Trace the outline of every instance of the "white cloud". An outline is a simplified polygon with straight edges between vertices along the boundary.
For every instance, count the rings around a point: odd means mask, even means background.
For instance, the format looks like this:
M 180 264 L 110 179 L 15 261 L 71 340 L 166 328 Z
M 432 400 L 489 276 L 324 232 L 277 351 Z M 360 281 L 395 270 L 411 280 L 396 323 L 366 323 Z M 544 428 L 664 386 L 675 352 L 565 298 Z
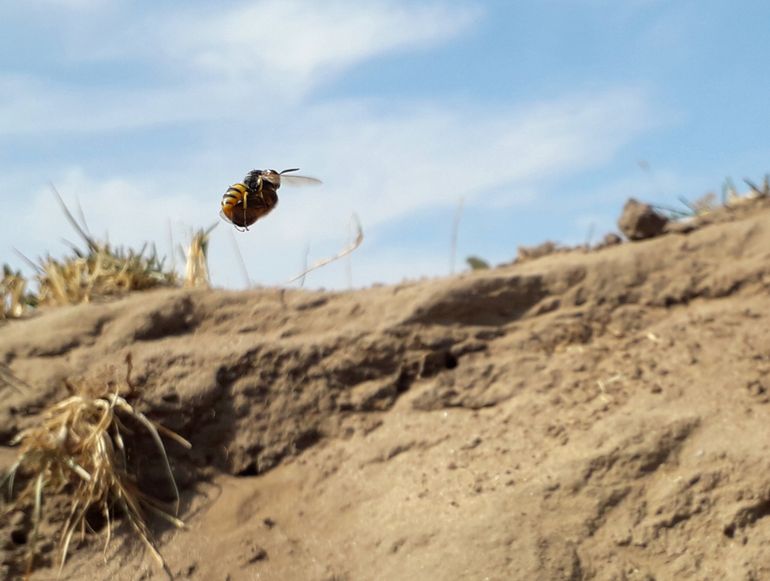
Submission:
M 654 125 L 645 96 L 635 90 L 619 90 L 562 99 L 558 101 L 510 110 L 485 111 L 474 108 L 422 108 L 403 111 L 398 115 L 384 115 L 364 109 L 352 109 L 342 112 L 323 109 L 304 120 L 302 140 L 290 141 L 298 160 L 314 160 L 313 170 L 326 182 L 323 191 L 301 190 L 284 195 L 282 203 L 295 219 L 284 224 L 286 228 L 320 236 L 326 226 L 315 219 L 320 215 L 341 219 L 356 210 L 369 227 L 386 223 L 428 207 L 453 206 L 461 195 L 470 204 L 502 206 L 531 201 L 536 185 L 548 180 L 556 180 L 607 161 L 625 144 Z M 291 150 L 280 142 L 275 149 L 280 153 Z
M 207 8 L 190 5 L 182 9 L 166 10 L 156 7 L 142 17 L 135 14 L 129 17 L 120 10 L 84 16 L 63 30 L 61 42 L 71 64 L 92 64 L 97 61 L 118 63 L 139 62 L 143 67 L 165 71 L 160 81 L 150 85 L 73 84 L 25 75 L 0 74 L 0 124 L 7 135 L 81 134 L 230 119 L 261 120 L 277 116 L 295 106 L 319 83 L 328 82 L 352 66 L 385 54 L 428 46 L 447 40 L 470 28 L 481 12 L 467 4 L 453 5 L 437 2 L 419 4 L 397 0 L 373 0 L 357 3 L 341 0 L 319 3 L 308 0 L 264 0 Z M 57 0 L 64 5 L 86 5 L 93 0 Z
M 278 119 L 275 126 L 242 128 L 255 136 L 255 143 L 241 143 L 224 163 L 218 152 L 195 151 L 200 163 L 190 163 L 183 180 L 150 175 L 140 178 L 94 179 L 82 170 L 69 170 L 52 177 L 62 194 L 72 199 L 78 193 L 94 233 L 109 232 L 112 241 L 135 245 L 151 239 L 166 247 L 167 220 L 172 220 L 179 241 L 181 225 L 203 227 L 217 220 L 219 197 L 226 187 L 254 166 L 283 168 L 296 165 L 324 180 L 322 188 L 281 189 L 281 201 L 276 211 L 239 238 L 253 278 L 266 283 L 281 283 L 298 271 L 305 244 L 312 243 L 315 257 L 333 253 L 345 242 L 350 213 L 360 214 L 366 235 L 365 245 L 372 245 L 371 260 L 377 260 L 379 229 L 432 208 L 453 208 L 461 195 L 469 206 L 496 208 L 530 202 L 538 184 L 568 179 L 572 174 L 600 165 L 651 125 L 646 96 L 634 90 L 614 90 L 508 110 L 487 111 L 472 107 L 403 107 L 401 111 L 384 114 L 376 105 L 350 102 L 309 109 L 303 119 Z M 36 185 L 32 192 L 18 192 L 34 201 L 16 213 L 16 230 L 6 230 L 0 237 L 0 244 L 7 249 L 11 244 L 50 249 L 59 235 L 72 236 L 49 192 Z M 241 282 L 224 222 L 212 238 L 212 272 L 217 283 L 233 287 Z M 396 279 L 415 271 L 393 259 L 387 264 L 358 271 L 356 284 Z M 224 175 L 223 167 L 236 168 L 237 175 Z M 487 193 L 494 192 L 492 203 L 487 204 Z M 264 159 L 264 151 L 271 151 L 272 159 Z M 345 286 L 344 275 L 337 283 Z
M 97 181 L 80 168 L 70 168 L 53 177 L 53 183 L 74 213 L 79 202 L 93 235 L 102 240 L 107 234 L 111 242 L 138 247 L 147 241 L 155 241 L 161 247 L 165 245 L 169 223 L 180 234 L 182 225 L 206 225 L 216 220 L 216 201 L 208 205 L 195 203 L 187 194 L 167 189 L 165 184 L 153 179 L 130 181 L 120 177 Z M 15 204 L 14 219 L 6 231 L 3 242 L 16 244 L 23 248 L 31 248 L 38 253 L 49 251 L 56 255 L 59 238 L 76 241 L 77 235 L 67 222 L 49 186 L 30 180 L 29 203 L 19 207 L 14 200 L 3 200 L 1 208 L 9 202 Z
M 206 70 L 214 74 L 236 77 L 248 76 L 256 91 L 284 90 L 289 86 L 295 88 L 308 88 L 368 59 L 396 51 L 433 45 L 451 38 L 466 30 L 478 18 L 479 10 L 466 4 L 450 5 L 438 2 L 420 3 L 389 0 L 373 0 L 362 2 L 339 0 L 316 2 L 309 0 L 262 0 L 204 14 L 196 12 L 176 16 L 161 25 L 165 54 L 177 62 Z
M 429 102 L 333 100 L 320 104 L 310 101 L 307 91 L 349 68 L 393 52 L 412 50 L 442 42 L 469 29 L 481 12 L 468 3 L 379 0 L 316 3 L 309 0 L 262 1 L 221 5 L 208 11 L 191 4 L 173 11 L 155 7 L 142 17 L 136 13 L 115 33 L 108 23 L 120 10 L 85 20 L 67 54 L 77 63 L 88 61 L 91 46 L 97 59 L 138 62 L 144 72 L 155 71 L 161 81 L 95 85 L 54 82 L 26 76 L 0 76 L 0 125 L 5 135 L 24 143 L 52 141 L 51 151 L 62 152 L 61 144 L 113 136 L 117 147 L 106 157 L 112 168 L 119 162 L 126 172 L 108 179 L 97 155 L 73 168 L 66 162 L 34 161 L 38 165 L 25 176 L 14 175 L 11 198 L 0 200 L 0 213 L 16 217 L 0 234 L 0 252 L 15 244 L 33 254 L 59 252 L 58 237 L 74 237 L 44 182 L 50 177 L 70 203 L 78 194 L 95 235 L 107 232 L 114 243 L 136 246 L 149 239 L 166 249 L 167 223 L 170 219 L 178 243 L 183 237 L 182 225 L 204 227 L 217 220 L 220 195 L 253 167 L 298 167 L 324 180 L 324 187 L 304 190 L 282 189 L 278 210 L 239 238 L 252 278 L 263 283 L 281 283 L 298 272 L 306 243 L 313 244 L 313 259 L 333 253 L 345 242 L 350 213 L 360 214 L 367 239 L 354 257 L 356 285 L 426 272 L 442 272 L 447 258 L 418 257 L 419 247 L 388 253 L 381 243 L 387 228 L 420 212 L 456 206 L 458 198 L 487 211 L 531 202 L 544 183 L 555 183 L 608 161 L 625 145 L 654 126 L 646 94 L 634 89 L 596 91 L 544 103 L 492 109 L 483 104 L 447 105 L 440 98 Z M 211 260 L 215 283 L 231 287 L 240 284 L 237 264 L 224 222 L 212 235 Z M 149 129 L 175 123 L 192 136 L 182 152 L 161 150 Z M 309 279 L 309 284 L 346 284 L 344 275 L 334 279 L 335 267 Z M 146 172 L 131 152 L 142 151 L 141 160 L 157 152 L 159 162 Z M 140 129 L 124 142 L 117 132 Z
M 331 0 L 324 2 L 309 0 L 244 0 L 211 4 L 190 2 L 180 6 L 167 7 L 162 3 L 150 4 L 143 13 L 127 10 L 125 3 L 100 3 L 112 8 L 77 17 L 71 15 L 61 33 L 62 53 L 70 64 L 117 63 L 136 63 L 153 70 L 162 70 L 169 83 L 180 82 L 184 91 L 215 83 L 228 90 L 233 86 L 240 95 L 246 86 L 253 102 L 264 108 L 264 101 L 299 99 L 321 83 L 328 83 L 345 71 L 368 60 L 390 54 L 435 46 L 468 31 L 482 16 L 480 5 L 472 0 L 453 2 L 442 0 L 419 2 L 411 0 Z M 39 0 L 52 3 L 99 4 L 98 0 Z
M 67 9 L 68 10 L 92 10 L 97 8 L 110 6 L 120 3 L 116 0 L 26 0 L 27 6 L 35 7 L 36 6 Z
M 75 87 L 25 76 L 0 76 L 0 125 L 6 135 L 45 135 L 49 136 L 103 133 L 168 125 L 210 121 L 225 118 L 234 118 L 244 114 L 253 91 L 244 83 L 225 86 L 211 82 L 192 85 L 145 88 L 111 88 Z

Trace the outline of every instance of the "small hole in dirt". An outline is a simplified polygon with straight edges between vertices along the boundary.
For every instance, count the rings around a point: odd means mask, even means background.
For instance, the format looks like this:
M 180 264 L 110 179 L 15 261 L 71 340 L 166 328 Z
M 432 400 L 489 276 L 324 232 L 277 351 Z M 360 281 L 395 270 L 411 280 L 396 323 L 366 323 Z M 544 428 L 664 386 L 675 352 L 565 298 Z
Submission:
M 245 468 L 235 474 L 238 476 L 254 476 L 258 474 L 257 462 L 252 460 Z
M 93 531 L 98 532 L 102 530 L 106 526 L 107 522 L 101 508 L 97 506 L 90 506 L 86 513 L 86 521 L 88 525 Z
M 300 434 L 295 440 L 294 445 L 297 451 L 301 451 L 315 444 L 321 439 L 322 435 L 318 430 L 314 429 L 310 429 Z
M 405 370 L 402 370 L 399 375 L 396 381 L 396 389 L 398 393 L 403 393 L 407 391 L 410 387 L 413 380 L 413 376 Z
M 727 537 L 732 538 L 734 537 L 736 528 L 735 524 L 730 524 L 725 527 L 723 532 Z
M 171 403 L 179 403 L 180 399 L 179 394 L 175 392 L 170 392 L 172 393 L 167 393 L 162 395 L 162 399 L 164 402 Z
M 458 365 L 458 359 L 452 353 L 447 351 L 445 355 L 445 360 L 444 364 L 446 369 L 455 369 Z
M 16 545 L 25 545 L 27 542 L 27 531 L 17 529 L 11 532 L 11 538 L 12 542 Z

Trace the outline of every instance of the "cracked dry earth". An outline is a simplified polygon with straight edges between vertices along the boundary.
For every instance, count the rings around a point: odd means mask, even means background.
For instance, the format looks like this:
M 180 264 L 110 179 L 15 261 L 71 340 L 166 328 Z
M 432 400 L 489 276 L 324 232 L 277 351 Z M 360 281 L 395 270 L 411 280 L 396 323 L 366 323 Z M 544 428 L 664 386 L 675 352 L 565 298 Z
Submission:
M 143 412 L 192 441 L 191 452 L 166 444 L 183 492 L 184 531 L 153 528 L 174 578 L 206 580 L 564 580 L 770 579 L 770 210 L 759 204 L 739 215 L 726 214 L 691 231 L 588 253 L 575 251 L 462 276 L 340 293 L 296 291 L 168 291 L 137 294 L 115 302 L 56 309 L 0 327 L 0 361 L 34 389 L 21 394 L 0 387 L 0 464 L 10 465 L 12 434 L 33 422 L 44 406 L 65 395 L 63 378 L 93 381 L 121 371 L 126 353 L 132 353 Z M 102 538 L 89 538 L 72 553 L 62 579 L 165 579 L 139 542 L 122 530 L 102 557 Z M 0 523 L 1 554 L 6 572 L 23 549 L 22 516 Z M 151 451 L 143 468 L 143 485 L 158 496 L 167 495 Z M 56 573 L 43 567 L 32 578 L 49 579 Z M 53 559 L 53 543 L 41 544 L 49 560 Z

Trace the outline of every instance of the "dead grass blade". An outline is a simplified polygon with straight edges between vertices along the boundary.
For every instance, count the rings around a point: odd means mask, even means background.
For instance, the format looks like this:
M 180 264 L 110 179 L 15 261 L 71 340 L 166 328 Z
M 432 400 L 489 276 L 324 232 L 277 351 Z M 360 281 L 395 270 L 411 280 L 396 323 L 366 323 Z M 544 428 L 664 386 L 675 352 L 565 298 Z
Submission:
M 28 392 L 32 390 L 28 384 L 17 377 L 4 365 L 0 364 L 0 386 L 8 386 L 20 393 Z
M 364 237 L 360 222 L 356 214 L 353 214 L 352 221 L 356 228 L 356 235 L 353 241 L 334 256 L 319 260 L 299 274 L 287 281 L 288 285 L 304 277 L 312 271 L 327 265 L 350 254 L 358 248 L 363 241 Z
M 200 229 L 192 234 L 190 243 L 186 252 L 186 262 L 184 286 L 190 288 L 210 288 L 210 279 L 208 265 L 208 246 L 210 233 L 219 224 L 215 223 L 207 229 Z
M 745 177 L 743 181 L 749 186 L 749 187 L 756 197 L 766 197 L 770 196 L 770 175 L 766 175 L 764 179 L 763 184 L 761 188 Z
M 94 241 L 73 216 L 54 184 L 49 182 L 49 185 L 57 200 L 67 220 L 92 251 L 96 250 L 96 246 Z

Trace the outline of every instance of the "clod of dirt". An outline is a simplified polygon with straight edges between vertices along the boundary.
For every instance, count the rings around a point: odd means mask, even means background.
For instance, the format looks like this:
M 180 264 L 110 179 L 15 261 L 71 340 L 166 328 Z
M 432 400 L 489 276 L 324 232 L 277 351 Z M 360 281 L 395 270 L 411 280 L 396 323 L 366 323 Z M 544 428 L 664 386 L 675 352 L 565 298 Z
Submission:
M 601 242 L 596 246 L 596 249 L 600 249 L 605 248 L 610 246 L 614 246 L 622 243 L 622 238 L 618 234 L 614 233 L 607 233 L 603 238 Z
M 532 260 L 553 254 L 562 251 L 567 250 L 551 240 L 546 242 L 532 246 L 519 246 L 517 253 L 517 262 Z
M 656 237 L 663 233 L 667 223 L 668 219 L 657 212 L 649 205 L 630 198 L 626 203 L 618 222 L 618 226 L 622 233 L 630 240 L 641 240 Z

